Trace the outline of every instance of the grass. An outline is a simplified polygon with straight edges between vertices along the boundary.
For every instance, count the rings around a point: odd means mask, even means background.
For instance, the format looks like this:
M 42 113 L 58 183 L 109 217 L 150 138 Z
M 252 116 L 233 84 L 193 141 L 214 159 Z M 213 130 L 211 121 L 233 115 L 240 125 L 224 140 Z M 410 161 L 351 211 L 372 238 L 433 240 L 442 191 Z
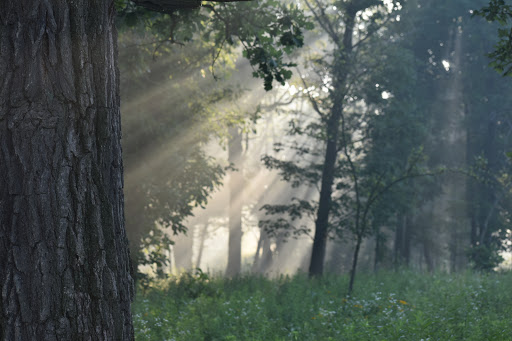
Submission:
M 136 340 L 316 340 L 487 340 L 512 340 L 512 273 L 491 274 L 464 273 L 455 275 L 439 274 L 429 275 L 405 272 L 389 272 L 372 275 L 361 274 L 356 281 L 354 293 L 351 297 L 345 297 L 348 280 L 348 276 L 326 276 L 320 279 L 311 280 L 303 275 L 273 279 L 249 276 L 233 279 L 213 278 L 201 273 L 196 276 L 186 275 L 150 289 L 144 294 L 139 292 L 133 307 Z

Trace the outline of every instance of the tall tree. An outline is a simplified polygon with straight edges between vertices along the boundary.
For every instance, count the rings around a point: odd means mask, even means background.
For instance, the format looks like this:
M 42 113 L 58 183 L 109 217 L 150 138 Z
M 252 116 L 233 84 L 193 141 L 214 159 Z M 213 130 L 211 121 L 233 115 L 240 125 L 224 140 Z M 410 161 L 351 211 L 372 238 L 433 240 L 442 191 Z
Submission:
M 242 141 L 242 133 L 239 127 L 234 126 L 229 129 L 230 135 L 228 145 L 228 160 L 236 169 L 231 172 L 229 183 L 229 223 L 228 260 L 226 272 L 226 276 L 232 276 L 239 275 L 241 271 L 242 237 L 242 215 L 244 180 L 242 170 L 240 167 L 242 164 L 242 154 L 243 150 Z
M 0 300 L 0 338 L 4 340 L 56 339 L 95 339 L 132 340 L 133 334 L 130 306 L 133 291 L 123 213 L 123 178 L 120 140 L 121 136 L 115 19 L 114 1 L 84 1 L 73 3 L 58 1 L 33 1 L 29 3 L 1 0 L 0 6 L 0 73 L 3 77 L 0 93 L 0 215 L 0 278 L 2 293 Z
M 315 221 L 314 238 L 309 271 L 310 276 L 322 275 L 323 271 L 328 235 L 334 229 L 330 217 L 334 208 L 333 194 L 341 188 L 335 181 L 340 171 L 346 170 L 347 164 L 341 165 L 340 159 L 348 157 L 346 144 L 350 144 L 351 134 L 355 131 L 349 122 L 358 120 L 349 117 L 349 112 L 357 106 L 357 102 L 362 98 L 361 89 L 361 79 L 366 78 L 366 69 L 358 59 L 365 50 L 365 43 L 385 21 L 388 13 L 382 2 L 377 0 L 357 1 L 304 1 L 310 13 L 328 41 L 325 53 L 328 57 L 313 56 L 307 64 L 314 65 L 306 70 L 312 77 L 303 76 L 304 93 L 319 119 L 306 127 L 292 126 L 293 133 L 308 134 L 313 138 L 323 142 L 322 157 L 315 150 L 316 162 L 304 168 L 287 162 L 281 162 L 272 157 L 263 159 L 269 168 L 280 168 L 286 180 L 293 178 L 300 182 L 307 178 L 309 183 L 315 185 L 316 180 L 320 182 L 318 203 L 313 205 L 300 200 L 286 208 L 284 206 L 276 210 L 269 207 L 269 213 L 276 213 L 286 211 L 292 212 L 292 217 L 299 211 L 309 212 L 314 211 Z M 308 148 L 298 148 L 298 153 L 309 154 Z

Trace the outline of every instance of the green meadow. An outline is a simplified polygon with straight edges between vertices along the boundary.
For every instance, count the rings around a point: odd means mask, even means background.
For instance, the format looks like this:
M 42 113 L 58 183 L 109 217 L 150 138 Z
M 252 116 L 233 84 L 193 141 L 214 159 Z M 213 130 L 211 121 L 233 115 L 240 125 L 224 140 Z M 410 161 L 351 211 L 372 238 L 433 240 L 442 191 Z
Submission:
M 350 340 L 494 340 L 512 340 L 512 273 L 481 274 L 468 272 L 460 274 L 421 274 L 408 271 L 398 272 L 385 272 L 374 275 L 361 274 L 358 278 L 352 296 L 346 296 L 348 276 L 328 275 L 318 279 L 309 279 L 306 275 L 286 276 L 272 279 L 247 275 L 232 279 L 213 277 L 200 272 L 194 275 L 187 274 L 170 279 L 144 291 L 139 290 L 133 309 L 136 340 Z

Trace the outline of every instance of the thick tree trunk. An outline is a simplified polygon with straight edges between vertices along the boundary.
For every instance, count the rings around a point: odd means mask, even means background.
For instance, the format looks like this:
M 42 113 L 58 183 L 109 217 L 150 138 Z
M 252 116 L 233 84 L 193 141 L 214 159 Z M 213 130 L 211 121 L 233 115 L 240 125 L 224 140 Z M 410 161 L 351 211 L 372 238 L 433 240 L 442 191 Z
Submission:
M 243 176 L 241 168 L 241 161 L 243 148 L 242 145 L 242 135 L 236 126 L 230 129 L 231 136 L 228 147 L 228 156 L 229 162 L 235 165 L 238 169 L 232 172 L 229 184 L 230 195 L 229 216 L 229 236 L 228 263 L 226 271 L 226 276 L 234 276 L 240 274 L 241 270 L 241 253 L 242 231 L 242 213 L 243 191 Z
M 42 0 L 22 1 L 0 0 L 0 287 L 0 340 L 133 340 L 133 332 L 130 308 L 134 285 L 130 276 L 128 246 L 124 228 L 122 163 L 120 142 L 119 77 L 116 62 L 116 39 L 114 2 L 110 0 L 100 1 L 81 0 L 73 1 Z

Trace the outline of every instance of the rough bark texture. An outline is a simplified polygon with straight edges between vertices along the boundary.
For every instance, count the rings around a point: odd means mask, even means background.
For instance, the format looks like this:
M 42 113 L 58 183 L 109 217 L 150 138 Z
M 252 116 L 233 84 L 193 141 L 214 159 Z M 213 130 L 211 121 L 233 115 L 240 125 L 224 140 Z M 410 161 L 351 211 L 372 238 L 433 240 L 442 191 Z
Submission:
M 124 228 L 120 134 L 119 87 L 116 54 L 115 12 L 112 0 L 38 0 L 24 1 L 0 0 L 0 327 L 0 340 L 133 340 L 133 332 L 130 308 L 134 285 L 129 274 L 128 246 Z
M 242 214 L 243 192 L 244 183 L 241 166 L 242 153 L 243 149 L 242 144 L 242 136 L 237 127 L 232 127 L 229 132 L 231 136 L 228 147 L 228 161 L 236 166 L 238 169 L 232 172 L 229 184 L 230 195 L 229 214 L 229 227 L 228 262 L 226 272 L 226 276 L 234 276 L 240 274 L 241 270 L 241 253 L 242 231 Z

